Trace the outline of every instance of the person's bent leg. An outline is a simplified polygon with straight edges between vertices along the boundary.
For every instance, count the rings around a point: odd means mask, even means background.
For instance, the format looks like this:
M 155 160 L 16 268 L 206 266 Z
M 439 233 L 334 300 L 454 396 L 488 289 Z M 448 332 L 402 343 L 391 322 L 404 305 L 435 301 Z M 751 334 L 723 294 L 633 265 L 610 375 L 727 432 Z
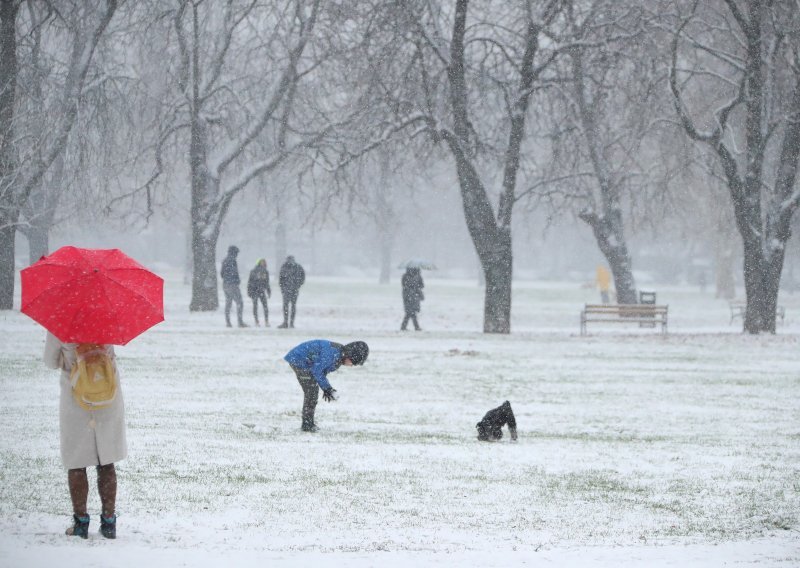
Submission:
M 258 300 L 257 296 L 252 298 L 253 305 L 253 309 L 254 321 L 256 326 L 259 326 L 258 309 Z
M 302 418 L 301 427 L 303 431 L 308 431 L 312 432 L 316 431 L 316 427 L 314 419 L 315 415 L 315 409 L 317 405 L 319 394 L 319 387 L 315 379 L 309 374 L 295 370 L 296 376 L 304 394 L 304 398 L 302 410 Z

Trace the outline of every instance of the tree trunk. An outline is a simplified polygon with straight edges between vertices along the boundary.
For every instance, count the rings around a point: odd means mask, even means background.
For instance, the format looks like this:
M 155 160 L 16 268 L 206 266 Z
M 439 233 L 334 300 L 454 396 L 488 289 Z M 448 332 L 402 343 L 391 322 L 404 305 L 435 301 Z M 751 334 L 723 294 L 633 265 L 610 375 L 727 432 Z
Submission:
M 484 303 L 484 333 L 501 333 L 506 334 L 510 333 L 512 268 L 513 260 L 510 233 L 504 232 L 497 241 L 490 259 L 483 262 L 486 285 Z
M 44 194 L 45 190 L 43 187 L 37 187 L 30 195 L 28 201 L 23 209 L 24 214 L 27 219 L 27 224 L 20 226 L 19 230 L 26 238 L 28 242 L 29 252 L 29 264 L 33 264 L 43 256 L 49 255 L 49 230 L 52 220 L 52 214 L 49 216 L 45 210 L 46 199 Z
M 510 230 L 496 226 L 494 214 L 481 181 L 473 167 L 462 151 L 459 142 L 451 138 L 449 144 L 456 161 L 456 166 L 467 225 L 481 264 L 486 280 L 484 303 L 484 333 L 510 333 L 511 295 L 511 285 L 513 270 L 512 240 Z
M 16 16 L 19 4 L 10 0 L 0 0 L 0 193 L 3 197 L 0 206 L 0 311 L 13 309 L 15 274 L 15 232 L 19 214 L 18 205 L 15 201 L 15 186 L 19 181 L 14 174 L 17 170 L 15 142 L 14 117 L 17 85 Z
M 622 224 L 621 215 L 617 209 L 617 213 L 601 218 L 592 213 L 583 213 L 579 216 L 592 228 L 597 243 L 608 263 L 614 280 L 618 304 L 634 304 L 638 303 L 629 254 L 622 231 Z
M 207 124 L 196 114 L 192 119 L 191 129 L 192 133 L 190 145 L 191 197 L 192 252 L 193 258 L 192 295 L 189 311 L 214 311 L 219 307 L 218 288 L 216 273 L 215 252 L 218 232 L 213 229 L 213 218 L 208 210 L 215 199 L 217 186 L 207 170 L 208 134 Z
M 36 189 L 32 191 L 23 210 L 30 223 L 30 227 L 24 231 L 29 243 L 29 258 L 31 265 L 42 257 L 50 253 L 49 244 L 49 232 L 53 225 L 57 207 L 63 192 L 64 183 L 65 161 L 63 152 L 54 160 L 50 169 L 51 173 L 47 182 L 42 182 Z
M 36 262 L 41 258 L 49 254 L 49 227 L 37 223 L 32 225 L 25 233 L 29 244 L 29 263 L 32 264 Z
M 15 234 L 16 220 L 7 219 L 5 215 L 0 215 L 0 265 L 3 269 L 0 272 L 0 310 L 9 310 L 13 309 L 15 268 Z
M 579 215 L 592 229 L 596 240 L 612 272 L 618 304 L 634 304 L 638 303 L 632 269 L 632 265 L 626 242 L 620 204 L 619 191 L 613 181 L 608 162 L 601 148 L 600 129 L 594 103 L 587 89 L 587 79 L 584 72 L 583 55 L 580 49 L 575 49 L 572 55 L 576 97 L 582 129 L 600 194 L 595 205 L 597 212 L 587 211 Z
M 214 311 L 219 307 L 218 288 L 215 257 L 216 239 L 212 242 L 204 236 L 202 227 L 194 225 L 192 246 L 193 256 L 192 297 L 190 305 L 190 311 Z
M 768 300 L 767 288 L 764 277 L 765 264 L 761 247 L 761 239 L 746 239 L 744 246 L 744 274 L 746 297 L 747 302 L 744 320 L 744 331 L 748 333 L 757 334 L 763 331 L 775 332 L 775 314 L 774 309 L 770 315 L 767 311 L 767 307 L 770 303 L 774 306 L 777 302 Z

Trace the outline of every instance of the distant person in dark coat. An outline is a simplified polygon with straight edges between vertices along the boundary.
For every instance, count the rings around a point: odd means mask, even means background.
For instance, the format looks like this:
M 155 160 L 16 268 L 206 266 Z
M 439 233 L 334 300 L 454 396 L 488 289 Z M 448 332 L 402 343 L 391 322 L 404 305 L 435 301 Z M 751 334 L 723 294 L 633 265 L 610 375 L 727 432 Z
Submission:
M 259 300 L 263 306 L 265 327 L 269 327 L 269 316 L 268 311 L 267 298 L 271 296 L 271 291 L 266 260 L 262 258 L 258 260 L 256 266 L 251 270 L 248 281 L 247 292 L 253 303 L 253 313 L 256 326 L 259 326 L 258 307 Z
M 502 405 L 487 412 L 479 423 L 475 424 L 478 431 L 478 440 L 483 441 L 497 441 L 503 438 L 502 427 L 508 425 L 509 430 L 512 442 L 517 440 L 517 429 L 514 414 L 509 401 L 505 401 Z
M 402 286 L 402 294 L 405 316 L 401 325 L 401 330 L 406 330 L 409 320 L 413 321 L 414 328 L 418 331 L 421 329 L 418 323 L 417 314 L 420 310 L 420 302 L 425 299 L 422 291 L 424 284 L 419 268 L 407 268 L 401 280 Z
M 282 328 L 294 328 L 294 324 L 296 312 L 296 304 L 300 287 L 305 283 L 305 273 L 303 267 L 295 261 L 294 256 L 288 256 L 280 270 L 279 283 L 283 299 L 283 323 L 277 327 Z
M 233 245 L 228 248 L 228 253 L 222 263 L 220 274 L 223 282 L 223 289 L 226 301 L 225 308 L 225 317 L 227 327 L 231 327 L 230 314 L 232 302 L 235 302 L 237 306 L 238 327 L 247 327 L 243 320 L 243 301 L 240 289 L 240 279 L 237 262 L 236 258 L 239 252 L 239 248 Z
M 330 384 L 327 378 L 327 374 L 335 371 L 341 366 L 363 365 L 367 358 L 369 353 L 368 345 L 362 341 L 351 342 L 345 345 L 321 339 L 317 339 L 304 342 L 295 347 L 284 357 L 294 372 L 304 394 L 304 400 L 302 410 L 302 430 L 308 432 L 314 432 L 318 430 L 314 420 L 315 410 L 319 395 L 319 389 L 323 390 L 323 399 L 329 402 L 337 399 L 336 391 Z

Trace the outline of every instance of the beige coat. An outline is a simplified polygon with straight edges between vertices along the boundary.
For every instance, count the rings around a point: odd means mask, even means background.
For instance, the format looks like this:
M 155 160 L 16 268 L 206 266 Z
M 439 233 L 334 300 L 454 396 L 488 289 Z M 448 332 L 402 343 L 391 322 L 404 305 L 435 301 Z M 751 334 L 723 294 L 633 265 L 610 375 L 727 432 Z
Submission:
M 48 331 L 44 353 L 44 362 L 50 369 L 61 369 L 60 382 L 60 442 L 62 461 L 67 470 L 118 462 L 127 456 L 127 446 L 123 399 L 121 386 L 118 382 L 115 400 L 109 407 L 97 410 L 88 411 L 84 409 L 74 400 L 69 379 L 69 372 L 76 359 L 76 345 L 62 342 Z

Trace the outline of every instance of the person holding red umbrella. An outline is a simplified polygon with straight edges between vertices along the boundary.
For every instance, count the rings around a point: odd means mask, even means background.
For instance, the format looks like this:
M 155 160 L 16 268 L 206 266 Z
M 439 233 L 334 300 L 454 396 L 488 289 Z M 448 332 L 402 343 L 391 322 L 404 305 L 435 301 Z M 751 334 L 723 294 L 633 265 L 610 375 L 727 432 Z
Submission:
M 87 467 L 96 466 L 98 490 L 101 502 L 100 531 L 105 538 L 116 538 L 116 504 L 117 482 L 115 463 L 127 457 L 127 448 L 124 404 L 113 344 L 124 345 L 144 331 L 163 320 L 163 280 L 117 249 L 84 249 L 66 246 L 21 271 L 22 295 L 21 311 L 48 329 L 43 358 L 49 368 L 61 370 L 59 416 L 61 457 L 66 470 L 73 509 L 73 525 L 66 530 L 68 535 L 87 538 L 90 519 L 87 509 L 88 487 Z M 105 392 L 89 392 L 81 389 L 111 384 Z
M 90 519 L 87 510 L 87 502 L 89 486 L 86 467 L 96 466 L 98 492 L 101 500 L 100 533 L 107 538 L 116 538 L 116 504 L 117 482 L 115 464 L 127 457 L 126 427 L 123 399 L 113 346 L 103 345 L 113 364 L 116 375 L 116 391 L 110 404 L 98 409 L 87 410 L 74 400 L 71 373 L 78 359 L 77 349 L 79 344 L 63 342 L 48 331 L 44 353 L 44 362 L 50 369 L 61 369 L 59 414 L 60 418 L 60 443 L 62 462 L 67 470 L 69 490 L 73 508 L 73 525 L 67 529 L 67 535 L 87 538 Z

